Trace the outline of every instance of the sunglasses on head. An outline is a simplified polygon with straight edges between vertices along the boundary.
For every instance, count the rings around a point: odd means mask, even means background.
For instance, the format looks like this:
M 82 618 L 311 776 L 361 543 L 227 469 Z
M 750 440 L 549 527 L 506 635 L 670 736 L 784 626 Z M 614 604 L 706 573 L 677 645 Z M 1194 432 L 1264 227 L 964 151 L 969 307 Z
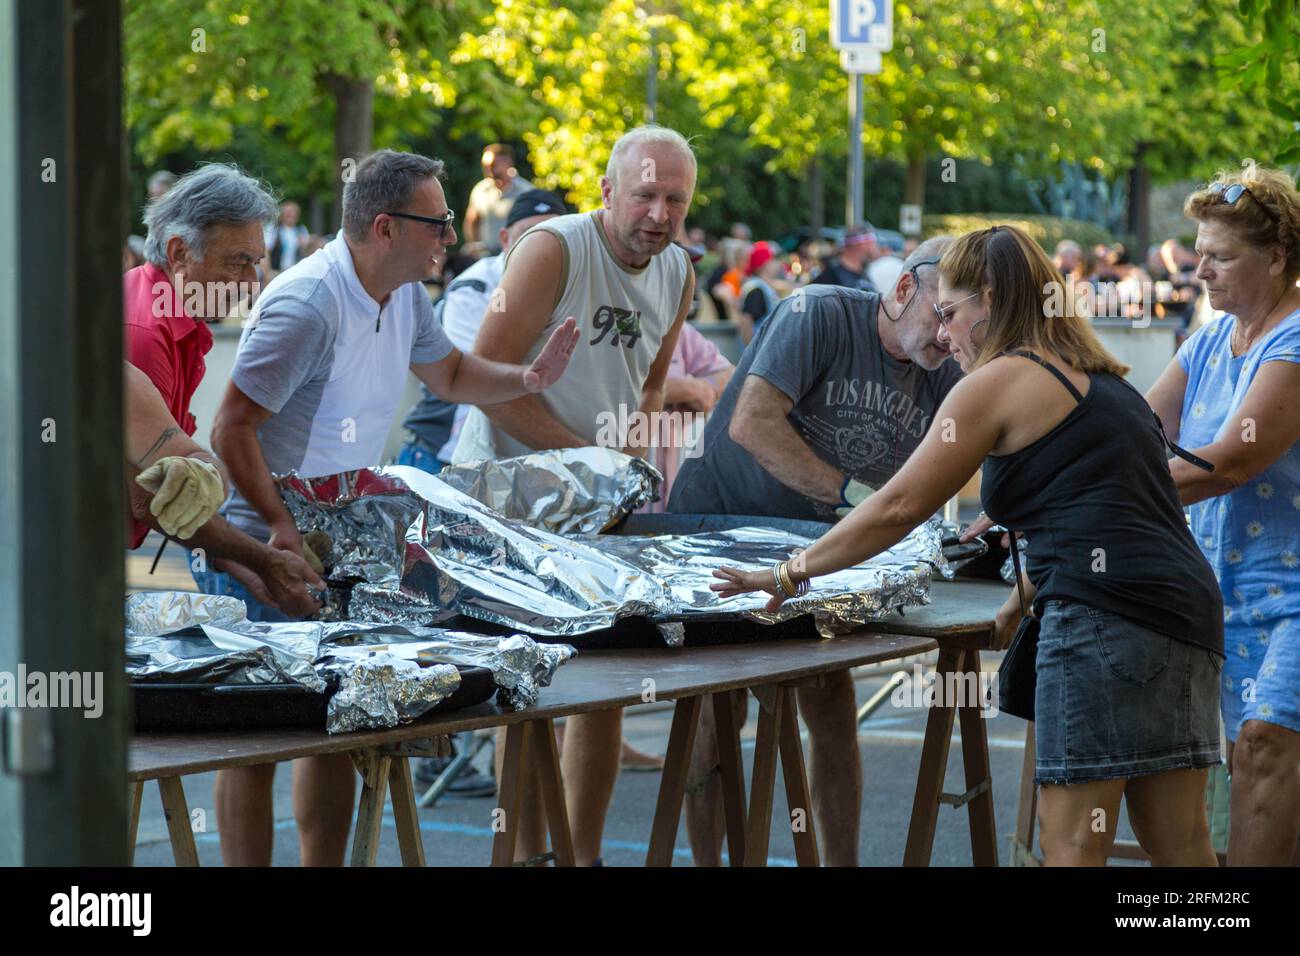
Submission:
M 1222 182 L 1215 182 L 1208 187 L 1209 192 L 1217 196 L 1222 204 L 1233 205 L 1238 201 L 1243 194 L 1249 195 L 1255 202 L 1270 218 L 1276 224 L 1281 224 L 1278 216 L 1267 206 L 1245 185 L 1240 183 L 1225 186 Z

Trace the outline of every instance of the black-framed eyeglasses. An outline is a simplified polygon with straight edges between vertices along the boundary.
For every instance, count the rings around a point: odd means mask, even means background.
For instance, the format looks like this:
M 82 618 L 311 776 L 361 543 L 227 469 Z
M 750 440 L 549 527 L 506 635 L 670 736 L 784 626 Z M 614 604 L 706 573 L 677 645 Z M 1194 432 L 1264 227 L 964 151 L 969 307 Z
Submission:
M 384 214 L 393 217 L 407 219 L 437 226 L 439 227 L 438 238 L 442 239 L 446 234 L 447 230 L 454 225 L 455 217 L 454 211 L 449 210 L 446 216 L 441 218 L 436 218 L 401 212 L 385 212 Z
M 1280 225 L 1280 220 L 1276 213 L 1263 203 L 1247 186 L 1239 183 L 1225 186 L 1221 181 L 1209 185 L 1209 192 L 1219 197 L 1221 203 L 1230 205 L 1234 205 L 1244 193 L 1250 196 L 1261 209 L 1268 215 L 1275 225 Z

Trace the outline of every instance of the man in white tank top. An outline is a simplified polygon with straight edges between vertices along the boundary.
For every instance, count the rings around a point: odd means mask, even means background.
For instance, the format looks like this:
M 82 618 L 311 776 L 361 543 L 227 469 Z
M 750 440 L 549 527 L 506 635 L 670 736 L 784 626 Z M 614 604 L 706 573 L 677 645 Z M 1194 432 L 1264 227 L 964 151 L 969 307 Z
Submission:
M 492 360 L 516 362 L 538 353 L 553 329 L 573 315 L 582 333 L 564 378 L 545 393 L 471 410 L 452 460 L 461 462 L 526 454 L 537 450 L 595 445 L 610 413 L 620 422 L 662 411 L 665 380 L 679 331 L 694 293 L 694 276 L 686 251 L 672 243 L 686 216 L 696 181 L 696 163 L 687 141 L 674 131 L 649 125 L 628 132 L 615 144 L 601 186 L 603 207 L 595 212 L 555 218 L 534 227 L 510 248 L 499 290 L 488 310 L 476 341 L 475 354 Z M 617 710 L 569 717 L 563 746 L 562 767 L 577 865 L 592 865 L 599 860 L 604 819 L 619 771 L 622 711 Z M 528 793 L 519 832 L 518 859 L 538 855 L 546 850 L 540 803 Z M 625 448 L 629 453 L 645 455 L 645 448 Z

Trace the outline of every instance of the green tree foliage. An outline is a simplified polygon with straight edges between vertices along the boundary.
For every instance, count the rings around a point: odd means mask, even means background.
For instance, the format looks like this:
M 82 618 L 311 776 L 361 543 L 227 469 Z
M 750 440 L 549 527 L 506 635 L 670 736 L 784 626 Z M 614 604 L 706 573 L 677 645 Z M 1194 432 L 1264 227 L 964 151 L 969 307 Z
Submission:
M 146 165 L 168 157 L 231 156 L 277 185 L 326 197 L 336 188 L 342 119 L 343 87 L 360 83 L 373 98 L 373 144 L 422 149 L 455 158 L 453 197 L 461 196 L 478 176 L 473 160 L 482 143 L 498 139 L 524 144 L 530 177 L 587 209 L 599 201 L 598 182 L 616 137 L 645 120 L 652 73 L 657 120 L 693 137 L 701 169 L 696 218 L 717 231 L 732 217 L 787 226 L 808 218 L 807 169 L 817 160 L 824 176 L 827 221 L 838 223 L 847 140 L 846 77 L 829 42 L 828 3 L 779 0 L 363 0 L 125 0 L 126 103 L 137 161 Z M 868 159 L 909 165 L 915 188 L 929 180 L 934 210 L 987 208 L 964 179 L 934 181 L 934 161 L 946 157 L 974 164 L 1007 182 L 1002 195 L 1014 195 L 1019 183 L 1072 161 L 1109 178 L 1124 172 L 1142 143 L 1157 180 L 1252 156 L 1277 162 L 1296 112 L 1294 20 L 1278 13 L 1295 0 L 1240 0 L 1241 13 L 1197 0 L 899 0 L 895 7 L 895 43 L 880 74 L 866 78 L 864 137 Z M 869 215 L 892 223 L 902 180 L 873 166 L 867 182 Z M 1249 95 L 1219 88 L 1211 63 L 1230 74 Z
M 417 0 L 278 0 L 273 4 L 244 0 L 127 0 L 125 6 L 126 120 L 137 133 L 134 149 L 145 164 L 188 148 L 207 154 L 227 152 L 243 158 L 256 157 L 255 171 L 276 183 L 292 183 L 327 194 L 334 188 L 338 80 L 361 80 L 374 85 L 374 140 L 389 146 L 421 135 L 440 122 L 444 109 L 456 106 L 460 89 L 472 89 L 507 111 L 529 101 L 485 63 L 451 63 L 450 49 L 462 28 L 475 22 L 488 3 Z M 483 113 L 468 110 L 457 121 L 472 129 Z
M 1285 124 L 1285 130 L 1271 158 L 1274 163 L 1300 163 L 1300 11 L 1295 0 L 1238 0 L 1235 11 L 1246 28 L 1243 45 L 1217 52 L 1213 62 L 1219 68 L 1223 89 L 1254 102 L 1264 102 L 1279 121 Z M 1217 10 L 1217 24 L 1232 23 L 1234 13 L 1222 11 L 1223 5 L 1202 0 L 1202 11 Z
M 1155 10 L 1152 14 L 1170 19 L 1168 44 L 1162 52 L 1163 69 L 1156 74 L 1157 85 L 1150 89 L 1145 117 L 1148 164 L 1157 180 L 1210 176 L 1215 170 L 1248 157 L 1269 162 L 1286 162 L 1281 154 L 1291 128 L 1280 110 L 1271 107 L 1267 98 L 1253 91 L 1247 95 L 1217 74 L 1215 64 L 1256 47 L 1260 33 L 1243 22 L 1228 3 L 1181 3 Z

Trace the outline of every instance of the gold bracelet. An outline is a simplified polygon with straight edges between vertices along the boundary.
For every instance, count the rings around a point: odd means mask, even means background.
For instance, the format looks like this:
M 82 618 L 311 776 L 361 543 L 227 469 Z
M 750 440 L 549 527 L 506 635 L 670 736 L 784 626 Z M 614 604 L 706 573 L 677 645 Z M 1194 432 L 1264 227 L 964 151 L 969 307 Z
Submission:
M 788 567 L 789 562 L 783 562 L 778 565 L 778 572 L 782 579 L 783 586 L 790 596 L 796 596 L 798 592 L 797 586 L 793 580 Z
M 773 566 L 772 571 L 774 583 L 777 590 L 783 597 L 788 598 L 794 597 L 795 595 L 792 589 L 788 589 L 781 574 L 781 566 L 779 563 Z
M 785 571 L 787 582 L 795 596 L 801 596 L 808 593 L 811 589 L 810 576 L 800 580 L 795 579 L 790 569 L 790 562 L 785 562 L 783 566 Z

